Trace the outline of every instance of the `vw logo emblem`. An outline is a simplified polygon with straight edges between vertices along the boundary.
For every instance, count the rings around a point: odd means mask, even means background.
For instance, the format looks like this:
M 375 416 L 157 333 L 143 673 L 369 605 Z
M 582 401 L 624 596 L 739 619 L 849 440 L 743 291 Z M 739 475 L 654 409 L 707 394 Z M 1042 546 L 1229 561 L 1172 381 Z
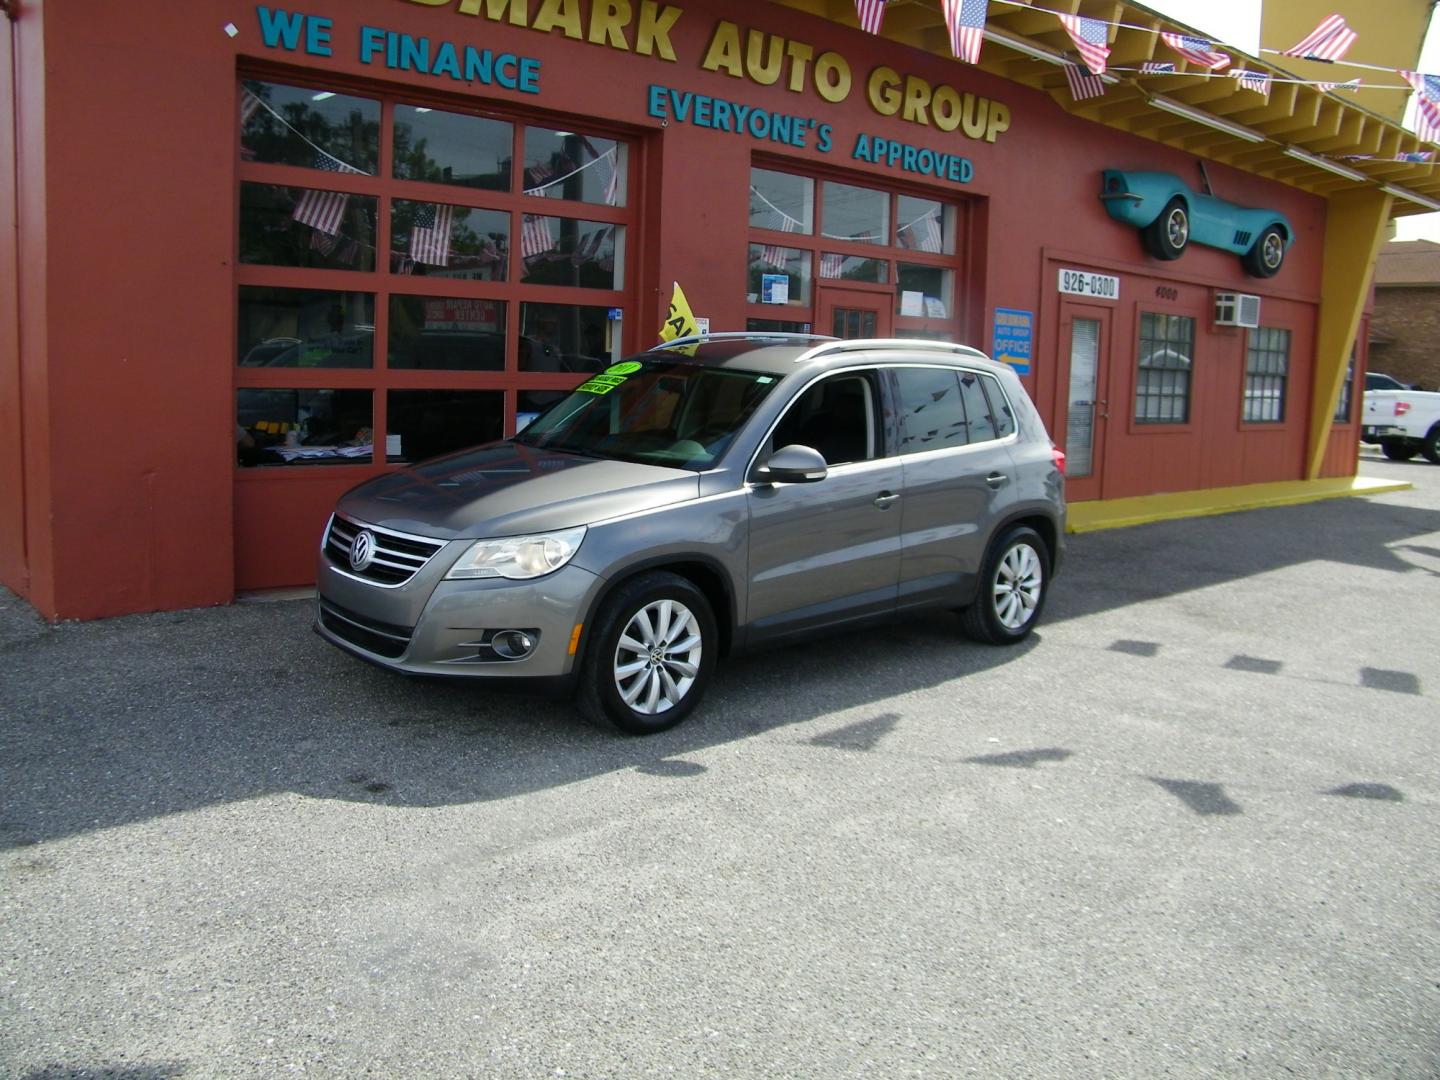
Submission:
M 376 554 L 374 534 L 367 530 L 362 530 L 356 536 L 353 542 L 350 557 L 350 564 L 353 570 L 359 572 L 369 567 L 374 560 Z

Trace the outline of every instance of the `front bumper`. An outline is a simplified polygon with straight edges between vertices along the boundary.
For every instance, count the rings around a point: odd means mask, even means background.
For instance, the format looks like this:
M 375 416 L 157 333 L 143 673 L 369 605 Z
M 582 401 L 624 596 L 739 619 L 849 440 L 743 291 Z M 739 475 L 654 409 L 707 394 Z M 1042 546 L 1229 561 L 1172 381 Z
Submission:
M 321 555 L 318 577 L 315 629 L 335 646 L 383 667 L 409 674 L 480 677 L 510 680 L 567 678 L 572 672 L 571 642 L 577 626 L 582 623 L 602 585 L 600 577 L 571 564 L 540 578 L 519 582 L 504 579 L 448 580 L 422 572 L 400 589 L 382 589 L 340 571 Z M 490 644 L 497 632 L 516 629 L 535 639 L 534 650 L 521 659 L 504 659 Z M 415 610 L 419 601 L 419 620 L 408 626 L 407 613 Z M 428 597 L 417 596 L 417 590 L 429 590 Z

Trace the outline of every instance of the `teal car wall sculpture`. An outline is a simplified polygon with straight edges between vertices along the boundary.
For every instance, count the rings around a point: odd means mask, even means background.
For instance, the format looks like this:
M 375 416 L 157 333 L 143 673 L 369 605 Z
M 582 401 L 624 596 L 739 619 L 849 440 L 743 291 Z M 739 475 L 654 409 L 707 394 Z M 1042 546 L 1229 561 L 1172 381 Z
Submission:
M 1287 217 L 1273 210 L 1240 206 L 1194 190 L 1172 173 L 1104 170 L 1100 197 L 1111 217 L 1139 229 L 1144 246 L 1154 257 L 1169 261 L 1179 257 L 1191 241 L 1238 254 L 1248 275 L 1267 279 L 1279 271 L 1294 234 Z

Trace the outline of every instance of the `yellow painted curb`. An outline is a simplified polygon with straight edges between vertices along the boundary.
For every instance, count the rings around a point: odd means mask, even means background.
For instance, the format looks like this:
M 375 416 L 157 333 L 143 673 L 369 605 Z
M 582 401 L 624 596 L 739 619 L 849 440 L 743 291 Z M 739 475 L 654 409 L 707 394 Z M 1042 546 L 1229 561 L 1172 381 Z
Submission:
M 1082 533 L 1190 517 L 1214 515 L 1249 509 L 1289 505 L 1349 496 L 1365 496 L 1413 489 L 1412 483 L 1357 477 L 1266 483 L 1225 488 L 1095 501 L 1070 503 L 1067 509 L 1067 533 Z

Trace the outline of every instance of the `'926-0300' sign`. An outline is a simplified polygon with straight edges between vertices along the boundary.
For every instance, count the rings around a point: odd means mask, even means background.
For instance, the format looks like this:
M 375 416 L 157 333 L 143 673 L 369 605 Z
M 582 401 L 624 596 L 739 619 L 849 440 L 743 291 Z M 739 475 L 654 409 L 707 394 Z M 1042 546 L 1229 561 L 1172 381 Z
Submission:
M 1063 293 L 1110 300 L 1119 300 L 1120 282 L 1119 277 L 1061 268 L 1059 272 L 1059 291 Z

